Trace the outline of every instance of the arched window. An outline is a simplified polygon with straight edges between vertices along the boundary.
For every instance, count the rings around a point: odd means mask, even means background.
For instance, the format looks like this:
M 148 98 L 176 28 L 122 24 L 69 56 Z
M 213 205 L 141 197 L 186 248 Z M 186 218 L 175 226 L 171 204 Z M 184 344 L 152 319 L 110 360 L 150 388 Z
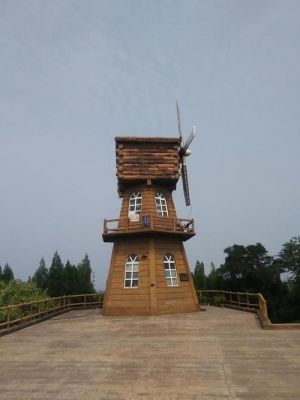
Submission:
M 160 216 L 164 217 L 168 217 L 168 212 L 166 199 L 164 194 L 160 192 L 159 192 L 157 193 L 156 194 L 155 199 L 157 215 Z
M 131 217 L 135 215 L 139 215 L 141 213 L 142 205 L 142 196 L 140 192 L 135 192 L 130 195 L 129 201 L 129 205 L 128 216 Z
M 139 265 L 139 259 L 137 255 L 133 254 L 132 254 L 127 257 L 125 265 L 125 270 L 124 287 L 127 288 L 131 288 L 138 287 L 138 283 Z
M 167 285 L 168 286 L 177 286 L 178 284 L 177 273 L 176 268 L 175 259 L 173 255 L 169 253 L 166 253 L 164 257 L 164 272 Z

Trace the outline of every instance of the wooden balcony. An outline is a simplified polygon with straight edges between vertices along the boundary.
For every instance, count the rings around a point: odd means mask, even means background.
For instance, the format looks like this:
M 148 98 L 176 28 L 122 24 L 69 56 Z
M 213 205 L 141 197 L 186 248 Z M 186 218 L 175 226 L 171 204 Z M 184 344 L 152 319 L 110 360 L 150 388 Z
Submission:
M 114 219 L 104 220 L 103 232 L 102 237 L 105 242 L 113 242 L 121 236 L 144 234 L 166 234 L 172 236 L 176 236 L 185 241 L 195 235 L 194 226 L 194 219 L 183 219 L 164 217 L 160 217 L 149 215 L 141 215 L 138 220 L 130 220 L 129 218 L 123 219 Z

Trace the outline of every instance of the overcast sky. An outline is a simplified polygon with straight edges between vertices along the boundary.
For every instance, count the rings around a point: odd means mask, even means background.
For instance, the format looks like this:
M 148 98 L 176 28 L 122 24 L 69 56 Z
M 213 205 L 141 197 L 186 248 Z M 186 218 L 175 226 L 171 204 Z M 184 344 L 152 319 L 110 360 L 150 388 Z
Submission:
M 197 236 L 185 244 L 192 269 L 197 259 L 204 261 L 208 272 L 212 260 L 217 266 L 224 261 L 224 248 L 235 243 L 247 245 L 261 241 L 273 256 L 280 250 L 282 243 L 299 234 L 300 210 L 299 162 L 300 146 L 300 2 L 288 0 L 277 1 L 247 0 L 172 1 L 26 0 L 0 0 L 0 265 L 10 264 L 17 278 L 25 279 L 35 271 L 42 255 L 49 267 L 54 251 L 58 251 L 64 261 L 79 262 L 87 251 L 91 260 L 97 288 L 104 288 L 112 246 L 101 241 L 102 219 L 118 217 L 121 202 L 118 197 L 115 170 L 114 136 L 177 136 L 176 99 L 180 105 L 184 135 L 188 134 L 193 124 L 197 125 L 197 136 L 191 146 L 193 153 L 188 162 L 192 209 L 185 207 L 181 181 L 174 196 L 179 217 L 195 217 Z

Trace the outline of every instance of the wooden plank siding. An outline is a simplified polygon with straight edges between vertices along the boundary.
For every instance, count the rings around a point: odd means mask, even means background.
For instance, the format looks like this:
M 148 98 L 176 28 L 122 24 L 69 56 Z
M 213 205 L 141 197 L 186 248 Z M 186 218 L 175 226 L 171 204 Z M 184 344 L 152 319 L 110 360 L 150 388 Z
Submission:
M 125 238 L 114 244 L 112 259 L 109 278 L 107 285 L 103 309 L 104 314 L 109 315 L 157 315 L 167 313 L 188 312 L 197 311 L 199 307 L 191 277 L 188 281 L 180 282 L 179 277 L 179 273 L 186 273 L 190 275 L 190 271 L 184 253 L 184 249 L 180 240 L 174 240 L 169 238 L 161 239 L 153 237 L 150 238 L 138 237 L 133 240 Z M 126 257 L 131 254 L 137 254 L 140 260 L 139 277 L 138 288 L 124 288 L 124 278 Z M 168 287 L 166 281 L 164 274 L 164 255 L 171 252 L 175 257 L 178 280 L 178 286 Z M 151 308 L 150 302 L 155 297 L 156 305 L 155 309 Z M 154 278 L 150 279 L 151 266 L 154 270 Z M 149 265 L 150 258 L 154 259 L 155 265 Z M 149 244 L 152 239 L 152 246 Z M 150 253 L 154 251 L 154 255 Z
M 177 234 L 176 224 L 183 222 L 178 220 L 171 192 L 175 189 L 180 173 L 179 138 L 126 138 L 116 138 L 117 173 L 119 192 L 122 202 L 119 218 L 112 221 L 114 225 L 111 230 L 107 229 L 103 235 L 103 239 L 114 242 L 103 307 L 103 314 L 108 315 L 157 315 L 166 313 L 189 312 L 199 311 L 199 305 L 190 272 L 184 248 L 183 241 L 194 235 L 193 228 L 191 233 L 184 233 L 185 227 L 179 226 L 182 232 Z M 124 288 L 125 269 L 126 258 L 132 254 L 137 255 L 139 259 L 139 274 L 138 287 L 130 288 Z M 178 286 L 168 287 L 164 270 L 164 257 L 166 253 L 170 253 L 175 257 L 177 272 Z M 142 196 L 142 207 L 138 222 L 129 220 L 129 204 L 130 194 L 140 192 Z M 165 197 L 169 216 L 158 216 L 155 201 L 156 193 L 162 193 Z M 150 217 L 150 226 L 148 233 L 143 221 L 144 216 Z M 188 274 L 189 280 L 180 282 L 180 273 Z

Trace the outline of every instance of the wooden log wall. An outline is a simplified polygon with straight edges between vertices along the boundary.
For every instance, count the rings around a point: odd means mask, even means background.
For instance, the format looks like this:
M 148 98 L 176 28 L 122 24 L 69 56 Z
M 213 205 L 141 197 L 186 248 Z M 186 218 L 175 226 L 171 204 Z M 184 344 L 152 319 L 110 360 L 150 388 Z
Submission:
M 180 174 L 179 146 L 180 142 L 178 138 L 116 138 L 116 153 L 117 175 L 119 182 L 126 181 L 136 181 L 150 179 L 155 180 L 172 181 L 176 182 L 179 178 Z

